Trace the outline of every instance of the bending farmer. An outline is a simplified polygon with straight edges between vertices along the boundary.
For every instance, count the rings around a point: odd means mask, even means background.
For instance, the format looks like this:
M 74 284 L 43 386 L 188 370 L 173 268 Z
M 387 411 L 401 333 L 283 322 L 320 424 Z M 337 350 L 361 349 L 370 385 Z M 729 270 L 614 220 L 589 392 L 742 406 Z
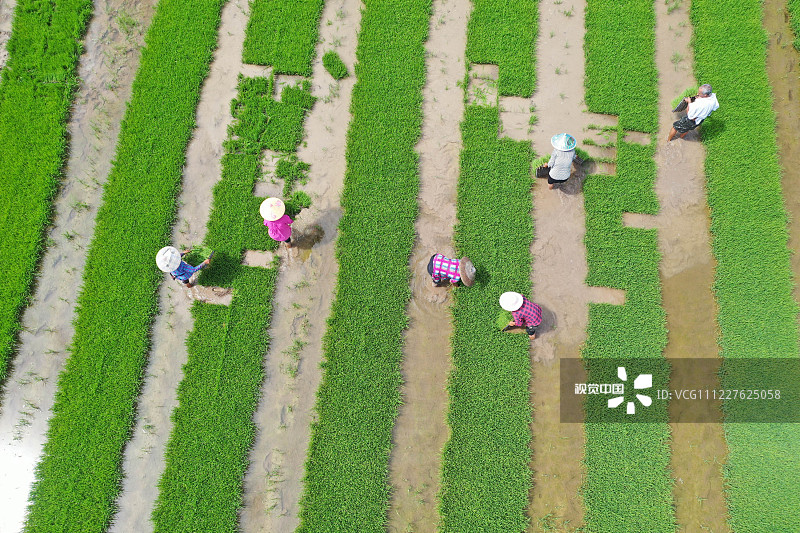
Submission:
M 286 243 L 287 248 L 291 248 L 291 235 L 292 231 L 290 225 L 294 222 L 285 212 L 285 205 L 283 201 L 278 198 L 271 197 L 264 200 L 260 206 L 260 214 L 264 219 L 264 223 L 268 228 L 269 235 L 273 240 Z
M 550 168 L 548 179 L 549 189 L 553 189 L 555 184 L 564 184 L 570 176 L 573 160 L 575 156 L 575 152 L 576 140 L 570 135 L 565 133 L 555 135 L 550 139 L 554 150 L 548 163 L 544 166 Z
M 431 256 L 427 267 L 427 271 L 431 276 L 435 287 L 440 287 L 448 280 L 452 287 L 456 285 L 461 281 L 468 287 L 473 286 L 476 271 L 474 266 L 468 257 L 464 257 L 458 260 L 448 258 L 442 254 L 437 253 Z
M 163 247 L 157 254 L 156 259 L 157 266 L 162 272 L 169 273 L 172 279 L 181 281 L 188 288 L 192 287 L 191 279 L 194 274 L 207 266 L 210 262 L 214 254 L 213 250 L 208 258 L 196 267 L 182 261 L 182 257 L 191 252 L 191 249 L 180 252 L 175 248 L 171 246 Z
M 508 326 L 525 327 L 530 339 L 535 339 L 537 328 L 542 322 L 542 312 L 541 307 L 525 298 L 520 293 L 512 292 L 505 292 L 500 297 L 499 301 L 502 308 L 507 311 L 511 312 L 513 320 L 509 322 Z
M 712 92 L 712 88 L 710 84 L 706 84 L 699 86 L 697 97 L 688 97 L 683 100 L 688 104 L 687 115 L 674 122 L 667 140 L 671 141 L 676 134 L 680 132 L 680 137 L 683 139 L 688 132 L 698 127 L 711 113 L 719 108 L 719 104 L 715 93 Z

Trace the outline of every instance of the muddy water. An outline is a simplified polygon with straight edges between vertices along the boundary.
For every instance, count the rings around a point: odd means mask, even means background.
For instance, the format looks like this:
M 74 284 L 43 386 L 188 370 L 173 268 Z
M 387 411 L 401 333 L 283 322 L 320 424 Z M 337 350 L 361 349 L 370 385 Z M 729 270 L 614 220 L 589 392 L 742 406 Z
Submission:
M 434 288 L 426 267 L 430 256 L 438 252 L 454 258 L 452 242 L 461 144 L 459 125 L 463 117 L 463 90 L 457 85 L 465 76 L 466 25 L 471 9 L 471 2 L 448 0 L 435 0 L 433 6 L 426 49 L 426 84 L 423 90 L 423 116 L 422 135 L 417 147 L 420 157 L 419 214 L 416 223 L 417 240 L 410 259 L 412 299 L 407 310 L 411 321 L 406 333 L 402 370 L 404 383 L 401 389 L 402 401 L 393 434 L 394 447 L 390 457 L 390 478 L 393 494 L 389 516 L 389 532 L 434 532 L 438 521 L 438 502 L 441 450 L 450 433 L 445 418 L 448 396 L 445 388 L 450 367 L 451 297 L 449 287 Z
M 100 203 L 103 184 L 111 167 L 120 124 L 138 63 L 142 37 L 153 14 L 155 0 L 130 1 L 115 0 L 110 2 L 98 2 L 85 39 L 85 53 L 80 57 L 79 74 L 82 83 L 77 92 L 69 124 L 70 153 L 61 190 L 54 204 L 54 223 L 49 235 L 50 242 L 40 266 L 39 284 L 34 293 L 33 303 L 25 310 L 22 320 L 25 329 L 20 336 L 19 352 L 3 392 L 0 420 L 0 500 L 4 503 L 0 516 L 0 532 L 14 532 L 21 528 L 34 468 L 42 449 L 58 378 L 67 356 L 66 349 L 73 336 L 74 303 L 78 295 L 86 248 L 93 235 L 95 214 Z M 4 2 L 0 12 L 0 27 L 5 28 L 8 3 Z M 125 21 L 134 20 L 136 25 L 120 25 L 120 14 Z
M 663 355 L 668 358 L 718 358 L 716 308 L 711 287 L 715 268 L 710 244 L 709 221 L 703 168 L 704 150 L 696 132 L 668 143 L 666 137 L 677 114 L 671 112 L 671 100 L 689 87 L 697 85 L 692 70 L 691 28 L 688 17 L 688 2 L 668 14 L 668 5 L 656 1 L 656 61 L 659 72 L 660 116 L 656 158 L 657 168 L 656 190 L 661 208 L 654 220 L 662 256 L 660 267 L 663 302 L 667 317 L 668 343 Z M 721 468 L 728 453 L 721 424 L 671 424 L 672 438 L 671 470 L 675 481 L 673 493 L 677 523 L 683 531 L 711 530 L 717 532 L 728 531 Z M 671 385 L 680 387 L 681 376 L 673 375 Z
M 585 339 L 589 302 L 624 303 L 624 292 L 607 288 L 586 286 L 585 280 L 588 270 L 584 245 L 585 221 L 584 203 L 581 187 L 587 172 L 600 172 L 599 164 L 575 169 L 568 182 L 559 189 L 549 190 L 546 179 L 538 179 L 534 185 L 534 240 L 531 247 L 533 258 L 533 298 L 545 311 L 542 332 L 532 344 L 533 374 L 531 385 L 531 399 L 534 409 L 532 425 L 532 458 L 533 482 L 528 513 L 530 517 L 529 531 L 557 529 L 571 531 L 583 523 L 583 503 L 579 493 L 584 474 L 582 461 L 585 437 L 582 424 L 561 424 L 559 420 L 559 359 L 567 357 L 576 358 Z M 537 43 L 537 89 L 532 101 L 537 121 L 528 135 L 538 156 L 547 156 L 553 151 L 549 141 L 553 134 L 568 131 L 581 142 L 595 135 L 588 125 L 615 125 L 617 118 L 587 113 L 584 101 L 584 61 L 583 46 L 585 1 L 573 2 L 568 6 L 553 0 L 544 0 L 540 5 L 540 33 Z M 504 118 L 505 129 L 525 127 L 526 121 Z M 599 154 L 596 148 L 583 145 L 594 156 L 614 157 L 614 151 Z M 567 17 L 563 9 L 571 9 L 575 16 Z M 604 170 L 613 171 L 614 165 L 604 165 Z
M 223 304 L 229 303 L 232 296 L 229 290 L 196 287 L 188 289 L 166 277 L 159 291 L 159 313 L 153 325 L 151 354 L 137 410 L 138 414 L 133 436 L 125 451 L 123 465 L 124 479 L 111 532 L 152 531 L 150 516 L 158 494 L 157 483 L 163 471 L 165 446 L 172 429 L 171 413 L 177 404 L 177 386 L 183 376 L 182 366 L 187 362 L 186 339 L 194 324 L 189 311 L 194 299 Z M 246 0 L 233 0 L 223 8 L 219 36 L 219 46 L 214 55 L 209 74 L 203 86 L 195 119 L 197 127 L 187 149 L 187 157 L 172 244 L 182 249 L 201 244 L 210 211 L 213 185 L 220 179 L 222 144 L 227 135 L 227 125 L 231 122 L 229 102 L 235 97 L 247 16 Z
M 299 504 L 316 393 L 321 377 L 322 345 L 338 270 L 335 254 L 335 243 L 341 211 L 339 201 L 345 170 L 345 145 L 350 116 L 350 98 L 355 79 L 353 72 L 357 34 L 359 29 L 361 3 L 357 0 L 333 0 L 326 3 L 322 14 L 316 60 L 313 66 L 312 91 L 318 99 L 305 121 L 306 138 L 298 153 L 300 159 L 310 164 L 308 184 L 300 187 L 312 197 L 312 206 L 300 214 L 293 226 L 294 247 L 288 252 L 284 249 L 279 250 L 282 262 L 274 299 L 275 304 L 269 334 L 272 340 L 265 361 L 266 377 L 255 419 L 257 434 L 244 484 L 244 500 L 240 515 L 241 530 L 246 533 L 294 531 L 299 523 Z M 335 49 L 348 67 L 350 76 L 336 83 L 324 69 L 319 58 L 329 49 Z M 256 186 L 255 194 L 261 195 L 272 190 L 270 182 L 273 164 L 264 167 L 265 179 Z M 259 254 L 249 253 L 245 260 L 256 262 L 268 260 Z
M 6 49 L 6 44 L 10 36 L 11 32 L 14 11 L 16 6 L 16 0 L 5 0 L 0 3 L 0 70 L 4 67 L 8 58 L 8 53 Z
M 763 24 L 768 36 L 767 71 L 773 92 L 773 108 L 776 114 L 777 124 L 777 136 L 781 168 L 783 173 L 782 183 L 783 195 L 790 218 L 789 226 L 789 248 L 794 251 L 791 261 L 795 279 L 800 279 L 800 150 L 796 142 L 797 126 L 800 122 L 800 78 L 800 56 L 792 45 L 794 35 L 789 25 L 789 16 L 784 2 L 775 0 L 765 0 Z M 800 301 L 800 286 L 795 286 L 795 300 Z

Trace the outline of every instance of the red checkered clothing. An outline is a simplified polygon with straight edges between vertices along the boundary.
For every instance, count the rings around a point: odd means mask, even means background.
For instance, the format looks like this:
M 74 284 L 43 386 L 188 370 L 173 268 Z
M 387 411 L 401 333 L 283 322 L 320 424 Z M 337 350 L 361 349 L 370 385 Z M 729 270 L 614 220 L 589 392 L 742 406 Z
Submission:
M 530 301 L 523 296 L 523 301 L 522 305 L 518 310 L 511 312 L 514 321 L 514 325 L 520 327 L 522 326 L 533 327 L 540 325 L 542 321 L 542 311 L 540 306 Z
M 455 284 L 460 281 L 459 269 L 460 261 L 456 259 L 451 259 L 441 254 L 435 254 L 432 259 L 432 270 L 431 275 L 434 282 L 439 283 L 446 279 Z

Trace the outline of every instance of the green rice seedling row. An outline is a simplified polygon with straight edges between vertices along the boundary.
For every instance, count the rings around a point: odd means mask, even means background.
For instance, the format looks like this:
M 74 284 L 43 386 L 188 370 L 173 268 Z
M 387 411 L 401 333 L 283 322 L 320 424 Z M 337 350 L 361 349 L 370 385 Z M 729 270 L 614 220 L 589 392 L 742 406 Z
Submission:
M 36 274 L 36 267 L 44 248 L 45 230 L 51 219 L 52 201 L 58 189 L 67 149 L 66 121 L 78 82 L 76 75 L 77 63 L 82 50 L 82 40 L 92 13 L 92 2 L 87 0 L 70 0 L 58 3 L 18 0 L 11 35 L 6 47 L 9 56 L 0 80 L 0 166 L 4 174 L 0 188 L 0 233 L 0 262 L 4 266 L 0 285 L 0 383 L 4 382 L 20 327 L 19 318 L 21 310 L 28 302 Z
M 353 89 L 343 194 L 341 200 L 343 210 L 336 246 L 339 274 L 324 344 L 323 380 L 317 394 L 316 410 L 318 419 L 312 426 L 301 507 L 299 532 L 382 531 L 386 528 L 389 501 L 388 460 L 392 444 L 392 428 L 398 410 L 403 333 L 408 321 L 404 308 L 410 297 L 408 261 L 415 237 L 414 224 L 417 214 L 418 156 L 414 149 L 421 132 L 422 87 L 425 81 L 425 43 L 432 3 L 407 0 L 366 0 L 357 47 L 356 83 Z
M 765 70 L 766 36 L 762 26 L 762 3 L 754 0 L 693 0 L 691 14 L 695 32 L 695 68 L 698 81 L 712 84 L 724 105 L 703 124 L 703 140 L 707 152 L 705 169 L 711 218 L 712 246 L 717 263 L 714 288 L 719 310 L 720 344 L 723 358 L 798 358 L 798 307 L 792 296 L 793 280 L 788 247 L 787 217 L 781 190 L 771 90 Z M 729 455 L 724 471 L 731 528 L 736 531 L 800 531 L 800 498 L 796 489 L 796 481 L 800 475 L 800 428 L 795 424 L 754 424 L 738 423 L 725 426 Z M 739 412 L 735 402 L 725 402 L 726 416 L 735 416 Z
M 324 2 L 320 0 L 252 0 L 250 4 L 251 13 L 246 32 L 243 53 L 244 63 L 273 66 L 275 73 L 309 76 L 313 73 L 311 68 L 319 33 L 318 26 Z
M 461 126 L 463 145 L 457 200 L 456 248 L 459 256 L 469 256 L 479 270 L 475 285 L 467 289 L 457 289 L 452 309 L 454 326 L 452 341 L 453 369 L 448 380 L 450 399 L 447 420 L 452 434 L 443 451 L 441 502 L 441 530 L 450 532 L 479 531 L 514 532 L 527 530 L 528 492 L 531 486 L 530 455 L 530 428 L 531 410 L 529 388 L 531 374 L 528 335 L 503 334 L 495 326 L 499 295 L 508 290 L 530 295 L 531 259 L 529 251 L 533 235 L 531 214 L 532 204 L 531 143 L 499 138 L 499 107 L 468 106 Z
M 655 48 L 655 15 L 652 1 L 636 0 L 622 2 L 615 0 L 589 0 L 585 20 L 586 29 L 585 42 L 586 65 L 585 92 L 586 103 L 591 112 L 619 115 L 619 126 L 625 129 L 652 133 L 657 130 L 658 114 L 657 110 L 658 100 L 657 71 L 654 60 Z
M 268 346 L 268 332 L 278 264 L 266 269 L 243 266 L 240 259 L 246 249 L 274 248 L 273 239 L 256 241 L 251 235 L 264 236 L 267 231 L 258 215 L 258 204 L 264 199 L 252 196 L 253 187 L 261 172 L 260 159 L 264 149 L 294 150 L 300 140 L 306 109 L 293 102 L 313 103 L 313 99 L 305 88 L 284 88 L 282 103 L 273 99 L 274 78 L 239 78 L 239 97 L 230 104 L 236 122 L 230 128 L 222 163 L 222 179 L 216 186 L 206 246 L 216 251 L 213 267 L 203 272 L 201 283 L 233 287 L 234 297 L 229 307 L 196 302 L 192 310 L 196 323 L 187 343 L 189 356 L 178 392 L 179 405 L 173 414 L 174 428 L 166 449 L 166 468 L 159 484 L 159 495 L 153 515 L 155 531 L 171 532 L 190 531 L 232 531 L 237 529 L 237 511 L 242 505 L 242 484 L 255 434 L 253 419 L 263 379 L 263 358 Z
M 790 22 L 792 28 L 795 36 L 794 45 L 796 49 L 800 50 L 800 0 L 787 0 L 787 6 L 791 17 Z
M 149 332 L 156 309 L 156 290 L 164 276 L 152 265 L 156 253 L 170 238 L 186 149 L 194 124 L 194 113 L 215 45 L 222 1 L 218 0 L 195 1 L 161 0 L 153 18 L 119 138 L 115 162 L 104 191 L 103 204 L 97 215 L 95 235 L 89 249 L 83 280 L 83 289 L 77 304 L 74 338 L 70 356 L 61 376 L 42 458 L 38 466 L 26 526 L 26 532 L 104 532 L 109 525 L 120 486 L 122 453 L 133 426 L 135 409 L 150 343 Z
M 535 85 L 536 72 L 535 67 L 535 48 L 538 14 L 536 0 L 474 0 L 472 13 L 468 24 L 466 57 L 470 64 L 494 64 L 499 66 L 499 95 L 512 96 L 528 97 L 532 95 Z
M 589 111 L 619 115 L 620 129 L 617 136 L 617 168 L 615 176 L 589 175 L 584 185 L 586 224 L 585 242 L 589 269 L 587 284 L 626 290 L 625 305 L 590 304 L 587 339 L 581 353 L 584 358 L 611 359 L 608 365 L 595 362 L 588 365 L 588 381 L 594 383 L 618 382 L 615 358 L 639 358 L 644 360 L 636 373 L 653 373 L 653 388 L 666 388 L 670 369 L 661 355 L 666 342 L 665 314 L 661 304 L 661 288 L 658 268 L 660 257 L 655 230 L 622 227 L 622 212 L 655 214 L 659 209 L 654 187 L 655 174 L 654 145 L 637 145 L 624 142 L 622 128 L 636 129 L 653 133 L 657 128 L 657 94 L 654 58 L 653 3 L 644 1 L 620 3 L 603 0 L 589 0 L 586 17 L 586 92 Z M 657 404 L 647 410 L 648 423 L 623 423 L 625 405 L 619 407 L 620 423 L 597 422 L 601 414 L 606 421 L 609 416 L 605 397 L 586 396 L 585 457 L 586 477 L 583 487 L 586 527 L 592 531 L 629 531 L 672 532 L 676 527 L 669 474 L 670 440 L 666 408 Z

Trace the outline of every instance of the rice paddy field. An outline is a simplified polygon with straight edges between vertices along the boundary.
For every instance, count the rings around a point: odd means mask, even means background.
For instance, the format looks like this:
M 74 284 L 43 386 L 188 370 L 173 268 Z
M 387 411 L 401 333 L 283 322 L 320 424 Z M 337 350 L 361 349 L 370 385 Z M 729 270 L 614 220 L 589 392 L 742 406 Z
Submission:
M 343 532 L 800 533 L 800 289 L 800 147 L 800 0 L 9 0 L 0 4 L 0 499 L 0 533 Z M 709 83 L 720 105 L 698 128 L 668 142 L 676 98 Z M 535 339 L 498 329 L 499 296 L 518 291 L 541 306 L 543 319 Z M 567 132 L 577 140 L 577 155 L 569 180 L 551 189 L 535 170 L 550 160 L 552 135 Z M 476 267 L 474 286 L 434 287 L 426 266 L 434 253 L 470 258 Z M 156 268 L 156 252 L 168 244 L 189 252 L 184 259 L 195 266 L 214 253 L 212 262 L 187 287 Z M 293 222 L 291 248 L 270 238 L 258 207 L 267 197 L 281 197 Z

